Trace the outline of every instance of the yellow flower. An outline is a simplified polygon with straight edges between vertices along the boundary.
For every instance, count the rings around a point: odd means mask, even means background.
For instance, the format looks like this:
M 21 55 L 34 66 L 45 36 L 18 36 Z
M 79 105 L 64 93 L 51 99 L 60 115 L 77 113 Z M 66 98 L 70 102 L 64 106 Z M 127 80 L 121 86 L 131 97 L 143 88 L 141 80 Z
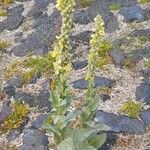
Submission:
M 57 50 L 53 50 L 51 53 L 52 58 L 57 58 L 58 57 L 60 52 Z

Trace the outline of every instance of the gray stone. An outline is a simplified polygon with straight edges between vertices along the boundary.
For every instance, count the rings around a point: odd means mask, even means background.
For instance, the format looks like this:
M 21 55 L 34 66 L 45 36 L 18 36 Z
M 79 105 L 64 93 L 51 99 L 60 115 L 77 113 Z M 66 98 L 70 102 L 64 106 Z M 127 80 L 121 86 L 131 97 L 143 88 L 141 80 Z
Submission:
M 38 107 L 38 109 L 44 111 L 48 111 L 48 112 L 52 109 L 50 99 L 49 101 L 50 96 L 50 92 L 47 90 L 43 90 L 38 94 L 29 94 L 21 92 L 17 92 L 14 97 L 14 99 L 18 100 L 23 101 L 28 104 L 29 104 L 30 107 Z
M 40 16 L 40 14 L 41 16 L 43 12 L 47 7 L 50 1 L 48 0 L 35 0 L 35 2 L 31 9 L 30 10 L 27 14 L 27 17 L 32 17 L 36 18 Z
M 149 47 L 147 47 L 143 49 L 136 49 L 133 51 L 127 54 L 129 55 L 125 56 L 128 57 L 126 58 L 130 60 L 130 63 L 135 64 L 135 65 L 144 58 L 149 58 L 150 56 L 150 54 Z
M 29 118 L 24 118 L 23 123 L 17 128 L 13 130 L 9 133 L 8 133 L 6 137 L 9 142 L 10 142 L 16 139 L 22 132 L 25 126 L 28 122 Z
M 21 40 L 23 33 L 21 32 L 17 32 L 19 33 L 16 33 L 14 38 L 15 42 L 19 42 Z
M 138 134 L 142 134 L 145 133 L 145 124 L 141 121 L 137 119 L 133 119 L 126 116 L 114 114 L 101 111 L 98 111 L 95 116 L 94 118 L 94 122 L 95 121 L 99 123 L 105 124 L 107 127 L 108 125 L 109 131 L 119 133 L 123 132 L 124 133 Z
M 144 9 L 144 14 L 146 22 L 148 20 L 150 20 L 150 7 L 146 7 L 148 8 Z
M 9 142 L 14 140 L 21 134 L 21 130 L 15 129 L 7 135 L 7 139 Z
M 12 30 L 16 29 L 20 26 L 23 21 L 24 18 L 23 17 L 21 14 L 23 10 L 24 10 L 23 5 L 19 5 L 15 7 L 8 10 L 9 15 L 8 16 L 6 19 L 5 21 L 4 19 L 2 26 L 3 26 L 2 29 L 3 31 L 3 29 Z
M 76 35 L 70 37 L 70 38 L 72 41 L 79 42 L 83 43 L 88 44 L 91 38 L 91 36 L 93 32 L 91 31 L 87 31 L 89 30 L 82 32 Z
M 76 10 L 74 13 L 73 17 L 73 21 L 76 23 L 82 24 L 86 24 L 90 22 L 93 22 L 95 17 L 96 17 L 97 14 L 100 14 L 102 17 L 105 23 L 106 31 L 108 32 L 112 32 L 118 28 L 118 24 L 117 20 L 114 16 L 113 13 L 110 12 L 108 7 L 107 7 L 106 3 L 103 2 L 99 0 L 95 0 L 87 9 L 83 10 Z
M 73 64 L 73 68 L 76 70 L 82 69 L 82 68 L 86 67 L 88 63 L 87 64 L 87 60 L 82 60 L 84 61 L 74 62 Z
M 136 93 L 136 99 L 142 102 L 146 102 L 146 103 L 150 104 L 150 84 L 144 83 L 142 83 L 138 88 L 137 86 Z
M 125 7 L 137 4 L 137 0 L 129 0 L 131 1 L 127 0 L 101 0 L 109 4 L 110 5 L 118 3 L 122 6 L 127 6 Z
M 22 2 L 26 2 L 31 0 L 17 0 L 15 1 Z
M 124 65 L 125 59 L 125 55 L 122 51 L 116 50 L 111 50 L 109 53 L 114 62 L 114 64 L 120 67 L 122 67 Z
M 136 5 L 132 5 L 134 6 L 125 7 L 121 8 L 120 12 L 119 12 L 123 17 L 124 15 L 124 21 L 127 22 L 134 22 L 132 21 L 139 22 L 144 21 L 145 17 L 144 19 L 144 13 L 142 8 Z
M 150 126 L 150 110 L 143 110 L 145 111 L 141 112 L 141 119 L 145 122 L 147 126 Z
M 75 11 L 73 15 L 73 20 L 75 23 L 86 24 L 90 22 L 91 22 L 92 18 L 90 18 L 88 17 L 88 13 L 84 10 L 80 10 L 82 11 Z
M 45 133 L 37 129 L 30 127 L 25 131 L 25 132 L 23 136 L 23 144 L 21 148 L 21 150 L 48 150 L 48 146 L 49 142 L 48 143 L 48 138 L 45 134 Z
M 11 85 L 18 88 L 22 87 L 21 78 L 19 77 L 15 76 L 13 77 L 5 83 L 8 85 L 6 86 L 10 86 Z
M 37 129 L 42 127 L 43 123 L 47 120 L 48 116 L 48 114 L 41 114 L 37 119 L 32 122 L 32 127 L 37 128 Z
M 10 105 L 10 101 L 5 101 L 3 104 L 2 109 L 0 113 L 0 124 L 2 122 L 10 115 L 11 111 Z
M 95 82 L 94 80 L 95 84 L 95 89 L 97 87 L 101 87 L 105 86 L 111 88 L 113 85 L 114 81 L 108 78 L 102 77 L 95 77 Z M 73 84 L 73 88 L 78 89 L 86 89 L 87 87 L 87 81 L 84 79 L 80 79 L 75 81 L 71 84 Z
M 61 22 L 60 15 L 57 10 L 54 10 L 52 14 L 49 16 L 46 14 L 41 15 L 39 18 L 35 19 L 35 21 L 33 24 L 34 32 L 27 36 L 27 38 L 21 40 L 19 45 L 16 46 L 10 50 L 11 52 L 12 53 L 17 56 L 24 56 L 30 53 L 39 54 L 43 54 L 47 53 L 47 51 L 51 50 L 52 46 L 56 36 L 59 32 L 60 30 Z
M 104 102 L 110 99 L 110 96 L 107 94 L 101 94 L 100 97 L 100 99 Z
M 8 95 L 8 99 L 9 98 L 13 97 L 16 93 L 16 89 L 13 85 L 9 85 L 5 87 L 4 88 L 4 92 Z
M 150 68 L 145 69 L 141 70 L 141 73 L 143 77 L 148 78 L 150 77 Z
M 41 77 L 41 73 L 37 73 L 29 82 L 29 84 L 35 84 L 40 77 Z
M 50 2 L 50 0 L 35 0 L 35 5 L 40 9 L 46 8 Z
M 135 30 L 130 33 L 131 36 L 135 37 L 146 36 L 150 36 L 150 29 L 149 28 L 147 29 L 143 29 Z
M 117 135 L 111 132 L 106 132 L 107 137 L 105 143 L 97 150 L 111 150 L 114 144 L 115 146 L 117 139 Z

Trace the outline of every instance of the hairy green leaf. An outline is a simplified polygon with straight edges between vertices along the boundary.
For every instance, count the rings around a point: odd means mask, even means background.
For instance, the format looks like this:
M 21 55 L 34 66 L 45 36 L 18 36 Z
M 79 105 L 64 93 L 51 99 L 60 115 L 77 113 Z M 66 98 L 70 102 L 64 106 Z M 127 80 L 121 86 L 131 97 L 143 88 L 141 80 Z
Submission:
M 98 149 L 103 145 L 106 140 L 106 134 L 104 133 L 105 134 L 96 135 L 93 137 L 89 139 L 89 144 L 93 146 L 94 148 Z
M 74 147 L 73 141 L 71 137 L 68 138 L 64 140 L 58 145 L 57 150 L 74 150 L 73 145 Z

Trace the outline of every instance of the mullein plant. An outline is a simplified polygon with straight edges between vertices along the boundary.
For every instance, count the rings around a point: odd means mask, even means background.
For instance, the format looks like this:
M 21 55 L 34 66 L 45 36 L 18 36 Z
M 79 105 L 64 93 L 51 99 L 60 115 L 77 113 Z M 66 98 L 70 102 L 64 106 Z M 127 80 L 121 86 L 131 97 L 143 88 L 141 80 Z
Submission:
M 57 37 L 57 42 L 51 55 L 55 61 L 53 63 L 54 69 L 54 73 L 53 80 L 51 84 L 51 90 L 52 88 L 51 97 L 53 109 L 50 113 L 49 117 L 44 126 L 46 130 L 54 134 L 54 140 L 53 149 L 64 150 L 88 150 L 86 149 L 94 150 L 98 149 L 105 142 L 106 136 L 105 134 L 97 134 L 101 131 L 106 129 L 104 126 L 96 124 L 92 119 L 96 110 L 98 106 L 99 102 L 96 98 L 96 92 L 94 88 L 94 78 L 96 66 L 95 63 L 95 59 L 98 59 L 98 54 L 99 46 L 103 41 L 104 31 L 103 22 L 100 16 L 97 16 L 95 20 L 95 26 L 94 30 L 95 34 L 93 34 L 90 42 L 91 46 L 89 53 L 88 69 L 88 73 L 86 78 L 88 82 L 87 96 L 85 106 L 81 109 L 69 110 L 73 99 L 69 91 L 69 81 L 72 69 L 71 62 L 71 57 L 69 52 L 71 48 L 69 41 L 69 34 L 71 30 L 72 26 L 72 12 L 74 4 L 74 0 L 58 0 L 56 5 L 57 9 L 61 12 L 62 20 L 62 26 L 60 36 Z
M 51 99 L 53 108 L 46 123 L 44 127 L 49 131 L 53 133 L 54 137 L 54 149 L 64 140 L 66 135 L 66 131 L 69 126 L 69 123 L 76 118 L 76 117 L 79 113 L 79 111 L 68 112 L 69 109 L 73 98 L 70 93 L 69 90 L 68 84 L 72 69 L 71 58 L 70 52 L 71 48 L 71 46 L 69 40 L 69 34 L 72 28 L 72 13 L 74 5 L 74 0 L 57 0 L 56 8 L 60 11 L 62 18 L 62 23 L 61 32 L 59 36 L 57 37 L 57 41 L 55 45 L 54 49 L 50 54 L 54 61 L 53 63 L 53 67 L 54 71 L 53 78 L 51 84 L 51 91 L 52 89 L 51 95 Z

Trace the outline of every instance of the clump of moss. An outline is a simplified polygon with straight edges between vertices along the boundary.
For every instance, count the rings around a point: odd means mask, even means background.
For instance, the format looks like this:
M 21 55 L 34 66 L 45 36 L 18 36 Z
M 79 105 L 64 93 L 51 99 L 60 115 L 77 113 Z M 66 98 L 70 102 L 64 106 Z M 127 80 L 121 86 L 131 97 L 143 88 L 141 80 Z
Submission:
M 0 49 L 5 49 L 9 47 L 10 46 L 10 42 L 5 40 L 0 40 Z
M 9 4 L 13 3 L 13 0 L 3 0 L 3 4 L 5 5 L 9 5 Z
M 97 94 L 109 94 L 111 90 L 111 89 L 105 86 L 102 87 L 98 88 L 97 89 Z
M 139 117 L 141 110 L 142 112 L 143 106 L 141 103 L 132 101 L 130 100 L 129 100 L 123 104 L 121 108 L 121 112 L 125 113 L 126 114 L 130 117 L 135 118 Z
M 141 36 L 138 38 L 143 45 L 144 43 L 150 41 L 150 36 Z
M 150 0 L 138 0 L 139 2 L 140 3 L 145 4 L 146 3 L 150 3 Z
M 22 80 L 22 83 L 25 84 L 29 82 L 34 76 L 42 72 L 43 76 L 50 77 L 51 77 L 54 71 L 53 65 L 53 61 L 54 61 L 52 57 L 50 52 L 47 56 L 30 56 L 26 58 L 21 60 L 19 59 L 17 59 L 5 69 L 4 76 L 6 80 L 7 80 L 14 76 L 19 74 Z
M 75 0 L 76 6 L 76 7 L 81 8 L 85 8 L 92 4 L 93 1 L 94 3 L 94 0 Z
M 12 130 L 13 129 L 17 128 L 18 127 L 22 124 L 25 117 L 27 117 L 28 113 L 29 113 L 29 109 L 28 106 L 20 102 L 14 101 L 16 102 L 12 102 L 11 106 L 12 110 L 11 114 L 6 118 L 2 124 L 1 131 L 3 133 L 5 133 Z
M 0 17 L 2 17 L 7 16 L 7 11 L 3 10 L 5 9 L 0 8 Z
M 150 68 L 150 58 L 144 62 L 144 66 Z
M 115 3 L 109 6 L 110 10 L 119 10 L 121 8 L 121 4 L 119 3 Z

